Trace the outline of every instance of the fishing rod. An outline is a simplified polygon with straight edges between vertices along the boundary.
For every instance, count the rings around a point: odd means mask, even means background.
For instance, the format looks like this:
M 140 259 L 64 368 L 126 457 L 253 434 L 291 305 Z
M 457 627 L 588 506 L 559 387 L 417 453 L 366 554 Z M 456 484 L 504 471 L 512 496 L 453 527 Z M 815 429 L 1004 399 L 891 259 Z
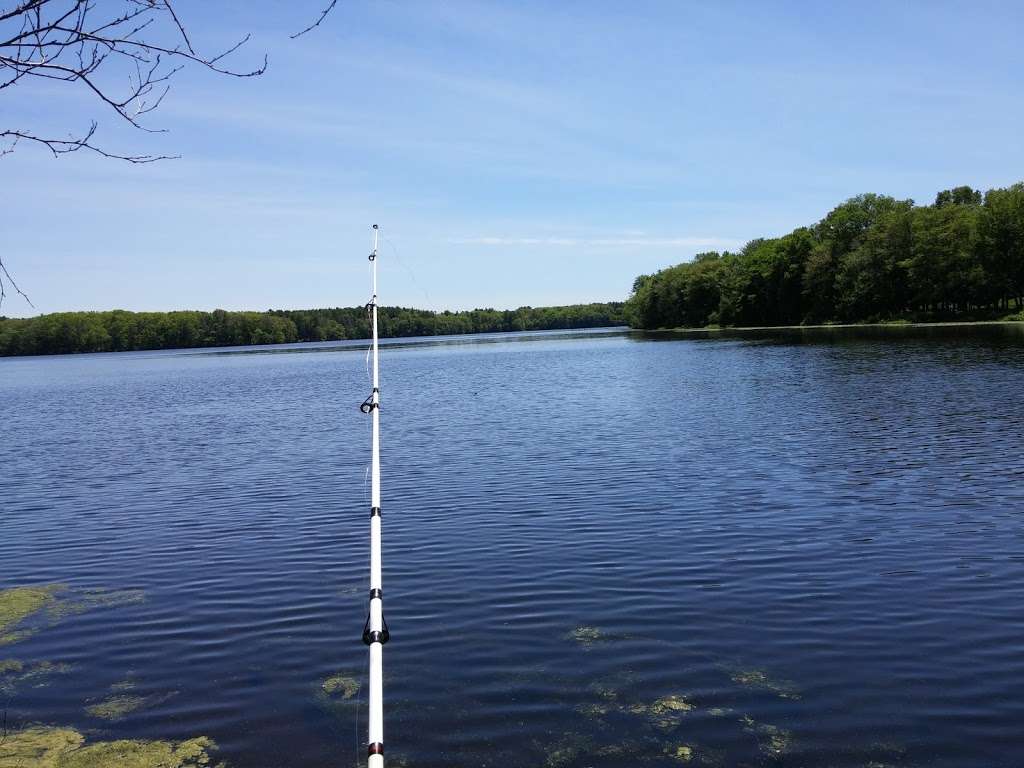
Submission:
M 381 519 L 379 429 L 380 399 L 379 376 L 377 290 L 378 225 L 373 224 L 373 250 L 369 256 L 372 276 L 372 299 L 366 306 L 371 323 L 373 368 L 371 393 L 359 409 L 372 417 L 371 500 L 370 519 L 370 576 L 369 609 L 361 640 L 369 647 L 369 712 L 368 735 L 368 768 L 383 768 L 383 691 L 382 664 L 383 646 L 389 639 L 389 630 L 383 617 L 382 598 Z

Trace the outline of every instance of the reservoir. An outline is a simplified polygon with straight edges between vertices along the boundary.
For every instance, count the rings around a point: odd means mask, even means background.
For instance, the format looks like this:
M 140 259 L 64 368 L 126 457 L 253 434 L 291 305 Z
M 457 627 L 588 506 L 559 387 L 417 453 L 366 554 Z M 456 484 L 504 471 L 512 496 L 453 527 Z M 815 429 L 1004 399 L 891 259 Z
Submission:
M 941 328 L 708 335 L 552 332 L 384 341 L 381 354 L 384 582 L 390 639 L 385 658 L 385 721 L 389 765 L 580 768 L 646 765 L 1010 768 L 1024 764 L 1024 338 L 1020 324 Z M 306 768 L 355 765 L 365 760 L 365 648 L 361 641 L 367 590 L 370 420 L 357 408 L 370 391 L 363 341 L 284 346 L 0 359 L 0 589 L 43 585 L 67 607 L 27 619 L 0 649 L 0 697 L 8 731 L 42 725 L 74 728 L 93 741 L 211 738 L 230 768 Z

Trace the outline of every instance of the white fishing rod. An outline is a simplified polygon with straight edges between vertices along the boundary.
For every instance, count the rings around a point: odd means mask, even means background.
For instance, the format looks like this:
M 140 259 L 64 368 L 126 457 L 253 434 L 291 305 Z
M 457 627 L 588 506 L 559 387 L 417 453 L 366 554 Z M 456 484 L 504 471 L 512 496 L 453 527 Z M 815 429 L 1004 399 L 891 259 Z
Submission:
M 368 768 L 383 768 L 383 694 L 382 663 L 383 645 L 389 640 L 389 631 L 383 617 L 382 600 L 381 515 L 379 438 L 380 391 L 379 384 L 377 285 L 378 225 L 373 224 L 373 250 L 369 257 L 372 275 L 372 300 L 367 304 L 372 330 L 373 386 L 371 394 L 360 407 L 362 412 L 372 416 L 371 504 L 370 517 L 371 549 L 369 609 L 362 637 L 364 643 L 369 646 L 369 713 L 368 736 Z

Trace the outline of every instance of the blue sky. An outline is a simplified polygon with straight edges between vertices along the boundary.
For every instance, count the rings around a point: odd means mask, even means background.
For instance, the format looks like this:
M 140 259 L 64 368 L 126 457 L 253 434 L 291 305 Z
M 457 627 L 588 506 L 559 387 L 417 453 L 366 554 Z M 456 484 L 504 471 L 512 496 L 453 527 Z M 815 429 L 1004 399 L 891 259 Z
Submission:
M 194 42 L 211 50 L 250 30 L 254 39 L 234 60 L 242 68 L 269 54 L 271 67 L 262 78 L 240 81 L 193 69 L 184 71 L 149 124 L 169 132 L 150 136 L 122 127 L 80 88 L 30 83 L 0 95 L 0 123 L 65 132 L 99 119 L 98 142 L 115 149 L 180 154 L 182 159 L 139 167 L 79 154 L 56 160 L 28 144 L 0 160 L 5 195 L 0 215 L 4 259 L 41 311 L 122 308 L 140 310 L 346 306 L 367 301 L 366 254 L 374 221 L 387 233 L 381 264 L 381 302 L 430 308 L 517 307 L 625 298 L 635 275 L 813 222 L 846 197 L 870 190 L 928 203 L 939 189 L 965 183 L 985 189 L 1024 180 L 1024 112 L 1019 35 L 1024 25 L 1024 3 L 448 2 L 342 0 L 322 27 L 295 42 L 287 38 L 320 10 L 316 2 L 178 2 Z M 10 299 L 6 314 L 35 314 L 31 308 Z

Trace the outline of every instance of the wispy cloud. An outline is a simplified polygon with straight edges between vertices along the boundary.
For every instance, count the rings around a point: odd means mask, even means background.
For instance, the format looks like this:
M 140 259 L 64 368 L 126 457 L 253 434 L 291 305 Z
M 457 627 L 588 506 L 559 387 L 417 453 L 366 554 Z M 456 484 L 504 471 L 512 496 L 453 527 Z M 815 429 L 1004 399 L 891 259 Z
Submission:
M 706 247 L 715 248 L 727 248 L 741 246 L 744 241 L 733 238 L 711 237 L 640 237 L 636 236 L 616 237 L 523 237 L 481 236 L 479 237 L 451 238 L 447 242 L 451 244 L 464 245 L 499 246 L 549 246 L 572 247 L 639 247 L 684 248 Z

